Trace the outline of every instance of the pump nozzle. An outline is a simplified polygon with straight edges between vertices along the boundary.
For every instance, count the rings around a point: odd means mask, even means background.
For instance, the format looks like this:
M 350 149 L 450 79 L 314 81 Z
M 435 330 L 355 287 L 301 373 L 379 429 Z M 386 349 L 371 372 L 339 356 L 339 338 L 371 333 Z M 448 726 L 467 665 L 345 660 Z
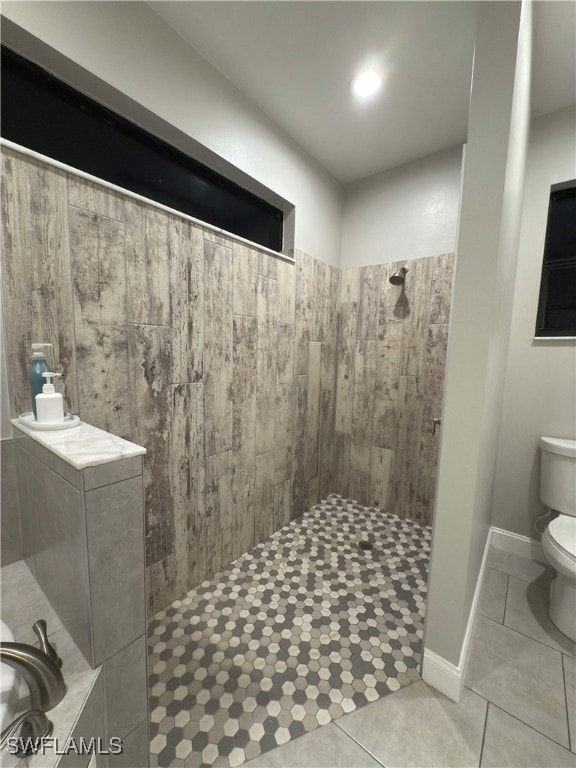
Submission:
M 61 373 L 47 372 L 43 372 L 42 376 L 48 380 L 46 382 L 43 386 L 42 390 L 44 394 L 50 394 L 55 392 L 55 388 L 53 382 L 48 379 L 59 377 L 63 376 Z

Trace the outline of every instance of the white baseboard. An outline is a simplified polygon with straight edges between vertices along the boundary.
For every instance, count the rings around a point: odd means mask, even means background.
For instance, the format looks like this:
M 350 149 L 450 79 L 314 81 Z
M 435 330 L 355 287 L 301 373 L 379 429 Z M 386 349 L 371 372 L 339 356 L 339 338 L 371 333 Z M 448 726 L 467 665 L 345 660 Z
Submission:
M 472 603 L 469 614 L 458 665 L 453 664 L 437 654 L 425 648 L 423 653 L 422 676 L 423 680 L 456 702 L 460 701 L 462 695 L 477 612 L 480 594 L 487 565 L 489 549 L 492 544 L 493 528 L 489 528 Z
M 479 601 L 485 574 L 487 567 L 489 552 L 490 548 L 493 544 L 493 530 L 492 526 L 489 530 L 485 545 L 481 564 L 476 584 L 472 604 L 470 610 L 459 661 L 459 666 L 462 676 L 462 685 L 463 687 L 467 667 Z
M 528 558 L 537 562 L 547 564 L 548 562 L 540 542 L 536 540 L 502 529 L 495 527 L 491 527 L 491 542 L 494 547 L 517 555 L 521 557 Z
M 489 531 L 486 542 L 481 565 L 470 611 L 458 665 L 453 664 L 429 649 L 424 648 L 422 670 L 422 676 L 423 680 L 453 700 L 459 702 L 462 695 L 479 599 L 488 559 L 489 550 L 491 546 L 542 563 L 547 563 L 541 543 L 537 541 L 521 535 L 492 526 Z
M 460 701 L 462 695 L 463 679 L 460 668 L 455 666 L 439 655 L 427 649 L 424 649 L 422 668 L 422 677 L 424 681 L 432 687 L 438 690 L 449 698 L 456 702 Z

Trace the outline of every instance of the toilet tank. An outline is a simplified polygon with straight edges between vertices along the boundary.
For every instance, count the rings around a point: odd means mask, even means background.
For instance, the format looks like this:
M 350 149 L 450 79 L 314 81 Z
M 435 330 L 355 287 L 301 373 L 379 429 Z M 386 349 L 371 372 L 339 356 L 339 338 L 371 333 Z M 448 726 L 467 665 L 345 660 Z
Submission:
M 576 516 L 576 440 L 546 437 L 540 437 L 541 459 L 540 486 L 540 498 L 547 507 L 567 515 Z

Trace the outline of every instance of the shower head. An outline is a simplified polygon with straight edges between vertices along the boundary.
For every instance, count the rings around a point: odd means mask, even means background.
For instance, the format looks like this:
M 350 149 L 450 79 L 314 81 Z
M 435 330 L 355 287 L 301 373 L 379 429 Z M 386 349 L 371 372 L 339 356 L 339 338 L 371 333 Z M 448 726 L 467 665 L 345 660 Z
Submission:
M 394 285 L 403 285 L 405 281 L 405 277 L 408 270 L 407 266 L 403 266 L 395 272 L 389 279 L 390 283 Z

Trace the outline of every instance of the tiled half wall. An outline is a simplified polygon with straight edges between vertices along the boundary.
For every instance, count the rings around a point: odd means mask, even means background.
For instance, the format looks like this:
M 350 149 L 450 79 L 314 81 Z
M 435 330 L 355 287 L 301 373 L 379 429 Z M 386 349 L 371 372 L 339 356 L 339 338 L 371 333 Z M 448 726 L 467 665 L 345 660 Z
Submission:
M 89 423 L 145 446 L 146 550 L 149 608 L 154 613 L 272 534 L 331 490 L 330 461 L 332 446 L 339 270 L 299 252 L 293 265 L 184 220 L 14 152 L 4 150 L 2 194 L 4 299 L 13 415 L 30 410 L 27 375 L 31 341 L 53 342 L 52 363 L 63 374 L 66 407 Z
M 55 346 L 50 360 L 64 375 L 66 407 L 87 422 L 145 446 L 146 554 L 149 609 L 155 613 L 334 491 L 429 523 L 438 438 L 427 435 L 431 417 L 440 411 L 452 264 L 449 256 L 411 261 L 404 293 L 387 282 L 392 264 L 343 272 L 297 251 L 296 266 L 195 224 L 12 151 L 2 151 L 3 286 L 13 416 L 29 409 L 27 371 L 31 341 L 51 341 Z

